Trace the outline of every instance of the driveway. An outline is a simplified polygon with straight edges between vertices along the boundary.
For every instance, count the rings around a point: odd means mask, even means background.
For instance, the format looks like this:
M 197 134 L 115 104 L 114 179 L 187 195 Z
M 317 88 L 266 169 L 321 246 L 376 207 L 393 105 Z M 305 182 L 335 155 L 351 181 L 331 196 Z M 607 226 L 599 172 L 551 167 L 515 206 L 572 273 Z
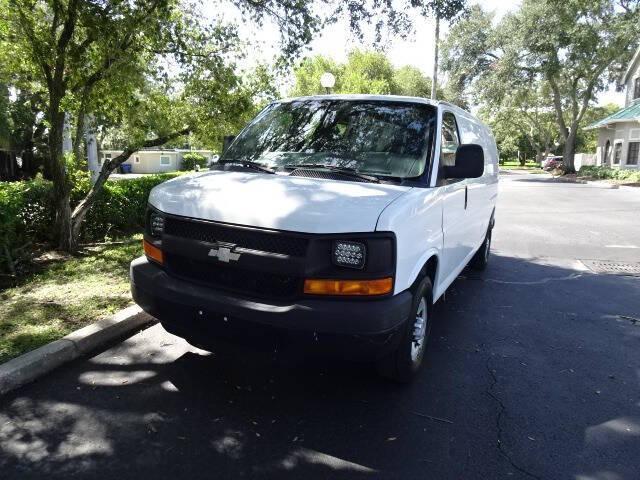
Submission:
M 154 326 L 90 358 L 78 361 L 0 400 L 0 469 L 3 479 L 56 478 L 228 478 L 569 479 L 639 479 L 640 469 L 640 278 L 601 272 L 631 269 L 629 262 L 640 262 L 640 192 L 602 189 L 586 185 L 554 183 L 535 175 L 503 175 L 490 267 L 482 274 L 465 270 L 436 307 L 437 319 L 423 372 L 411 387 L 399 387 L 383 382 L 365 366 L 243 352 L 204 353 Z

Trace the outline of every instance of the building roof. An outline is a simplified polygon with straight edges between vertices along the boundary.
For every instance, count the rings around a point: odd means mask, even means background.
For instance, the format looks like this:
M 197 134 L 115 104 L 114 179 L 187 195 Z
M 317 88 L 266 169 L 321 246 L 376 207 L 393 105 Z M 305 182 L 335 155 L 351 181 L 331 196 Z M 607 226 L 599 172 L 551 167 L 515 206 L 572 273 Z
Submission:
M 640 121 L 640 100 L 638 100 L 626 107 L 605 118 L 586 127 L 585 130 L 594 129 L 617 123 L 633 121 Z
M 623 83 L 626 83 L 629 77 L 634 69 L 635 64 L 640 60 L 640 47 L 638 47 L 638 48 L 625 73 L 623 77 Z

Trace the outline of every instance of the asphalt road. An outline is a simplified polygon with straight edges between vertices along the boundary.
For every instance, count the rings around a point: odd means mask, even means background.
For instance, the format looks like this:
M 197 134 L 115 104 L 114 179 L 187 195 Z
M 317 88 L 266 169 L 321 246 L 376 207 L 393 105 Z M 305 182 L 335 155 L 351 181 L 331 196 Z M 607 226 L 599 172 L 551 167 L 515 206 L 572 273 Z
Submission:
M 640 479 L 640 277 L 592 273 L 581 260 L 640 261 L 640 193 L 555 183 L 530 175 L 503 176 L 491 264 L 483 274 L 465 271 L 435 308 L 436 319 L 424 369 L 412 387 L 398 387 L 384 382 L 365 366 L 296 358 L 282 358 L 248 352 L 203 352 L 154 326 L 95 356 L 77 361 L 0 400 L 0 475 L 1 479 L 60 478 L 252 478 L 549 479 Z

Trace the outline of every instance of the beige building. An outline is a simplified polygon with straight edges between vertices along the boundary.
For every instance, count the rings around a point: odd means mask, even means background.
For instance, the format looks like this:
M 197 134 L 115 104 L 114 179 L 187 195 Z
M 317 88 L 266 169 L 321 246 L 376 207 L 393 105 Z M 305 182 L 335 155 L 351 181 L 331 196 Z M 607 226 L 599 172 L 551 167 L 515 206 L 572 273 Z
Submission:
M 596 164 L 616 168 L 638 169 L 640 161 L 640 47 L 635 54 L 623 78 L 625 93 L 625 104 L 624 108 L 604 119 L 585 128 L 599 130 L 596 158 Z
M 211 163 L 215 156 L 214 152 L 210 150 L 167 149 L 143 149 L 132 154 L 131 157 L 123 163 L 131 166 L 131 172 L 136 173 L 149 174 L 171 172 L 180 170 L 182 162 L 183 156 L 188 153 L 197 153 L 203 156 L 207 159 L 207 163 Z M 122 150 L 102 150 L 99 155 L 99 162 L 101 166 L 106 159 L 114 158 L 122 153 Z

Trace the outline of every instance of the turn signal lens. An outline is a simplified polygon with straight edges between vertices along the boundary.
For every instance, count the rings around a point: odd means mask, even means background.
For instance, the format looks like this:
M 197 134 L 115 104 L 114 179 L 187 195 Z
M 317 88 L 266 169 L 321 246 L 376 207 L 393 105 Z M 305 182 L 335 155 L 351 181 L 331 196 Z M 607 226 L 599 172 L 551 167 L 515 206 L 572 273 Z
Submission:
M 393 287 L 393 279 L 389 277 L 385 278 L 372 280 L 337 280 L 315 279 L 307 279 L 304 283 L 304 294 L 321 295 L 350 296 L 365 296 L 384 295 L 390 293 Z
M 143 246 L 145 255 L 150 259 L 162 265 L 163 263 L 163 252 L 157 247 L 153 245 L 149 242 L 147 240 L 143 240 Z

